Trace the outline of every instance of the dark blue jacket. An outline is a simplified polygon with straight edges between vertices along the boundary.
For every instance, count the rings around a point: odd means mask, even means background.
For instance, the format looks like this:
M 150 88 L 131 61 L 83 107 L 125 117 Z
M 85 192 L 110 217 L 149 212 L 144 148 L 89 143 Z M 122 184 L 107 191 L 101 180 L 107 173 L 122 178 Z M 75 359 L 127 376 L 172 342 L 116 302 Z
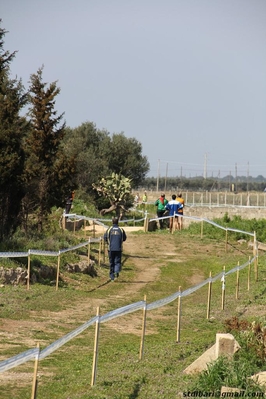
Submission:
M 105 233 L 104 235 L 104 239 L 108 244 L 108 250 L 111 251 L 122 251 L 123 241 L 125 241 L 127 237 L 125 231 L 117 225 L 114 225 L 108 229 Z

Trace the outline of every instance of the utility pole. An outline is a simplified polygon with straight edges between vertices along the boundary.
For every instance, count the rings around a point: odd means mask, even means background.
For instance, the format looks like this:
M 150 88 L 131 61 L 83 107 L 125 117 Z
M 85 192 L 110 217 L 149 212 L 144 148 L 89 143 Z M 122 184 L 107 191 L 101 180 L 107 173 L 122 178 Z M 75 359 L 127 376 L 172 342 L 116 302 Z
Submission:
M 205 154 L 204 161 L 204 173 L 203 176 L 205 180 L 207 177 L 207 154 Z
M 165 185 L 164 190 L 166 192 L 167 177 L 168 173 L 168 164 L 167 162 L 166 167 L 165 181 Z
M 237 162 L 235 165 L 235 175 L 236 189 L 236 193 L 238 191 L 237 182 Z
M 249 163 L 248 161 L 247 168 L 247 193 L 249 190 Z
M 160 171 L 160 159 L 158 159 L 158 163 L 157 176 L 157 194 L 159 190 L 159 185 Z

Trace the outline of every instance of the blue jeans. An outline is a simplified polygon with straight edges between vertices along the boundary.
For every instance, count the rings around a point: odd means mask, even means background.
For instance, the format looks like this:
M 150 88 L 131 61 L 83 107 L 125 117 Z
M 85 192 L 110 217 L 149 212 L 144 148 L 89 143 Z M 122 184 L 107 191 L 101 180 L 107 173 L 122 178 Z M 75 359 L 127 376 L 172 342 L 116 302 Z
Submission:
M 115 273 L 119 273 L 121 270 L 121 264 L 122 252 L 120 251 L 109 251 L 108 253 L 109 257 L 110 267 L 110 278 L 113 280 L 115 276 Z

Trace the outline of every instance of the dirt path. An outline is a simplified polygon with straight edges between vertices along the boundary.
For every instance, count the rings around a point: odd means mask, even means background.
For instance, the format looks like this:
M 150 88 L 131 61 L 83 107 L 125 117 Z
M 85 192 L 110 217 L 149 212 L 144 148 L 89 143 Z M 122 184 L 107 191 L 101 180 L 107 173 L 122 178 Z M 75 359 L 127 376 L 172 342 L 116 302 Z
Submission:
M 114 291 L 114 295 L 108 295 L 108 298 L 103 298 L 100 294 L 98 299 L 88 291 L 88 300 L 76 303 L 66 309 L 59 312 L 39 311 L 31 311 L 31 320 L 23 320 L 1 319 L 0 342 L 7 342 L 4 347 L 9 346 L 7 341 L 20 342 L 29 347 L 34 347 L 36 344 L 34 336 L 34 332 L 39 331 L 54 332 L 56 326 L 60 327 L 65 327 L 66 330 L 71 331 L 88 320 L 96 314 L 97 306 L 104 310 L 105 304 L 119 302 L 129 304 L 134 302 L 136 297 L 141 301 L 143 297 L 137 295 L 140 290 L 157 280 L 160 276 L 160 265 L 158 261 L 157 251 L 160 247 L 166 256 L 176 256 L 176 260 L 181 261 L 185 259 L 187 253 L 186 248 L 183 247 L 184 254 L 182 256 L 177 251 L 176 245 L 169 234 L 169 239 L 163 236 L 163 242 L 167 244 L 167 252 L 166 247 L 162 247 L 162 238 L 160 234 L 152 236 L 152 239 L 146 235 L 132 234 L 138 230 L 143 230 L 142 227 L 124 227 L 128 238 L 124 244 L 123 259 L 123 267 L 119 279 L 114 282 L 118 289 Z M 133 313 L 120 319 L 118 323 L 116 318 L 108 322 L 108 326 L 121 331 L 135 333 L 139 334 L 139 322 L 141 318 Z M 126 268 L 128 263 L 133 266 L 135 276 L 134 280 L 127 280 Z M 196 284 L 203 279 L 199 271 L 195 271 L 195 275 L 191 279 L 191 285 Z M 106 282 L 98 287 L 99 292 L 104 288 L 105 284 L 109 284 L 109 271 L 107 267 L 103 272 L 106 276 Z M 103 234 L 103 226 L 96 226 L 96 235 Z M 46 341 L 40 341 L 41 347 L 48 345 Z
M 66 309 L 59 312 L 50 312 L 45 310 L 39 311 L 31 311 L 31 320 L 24 320 L 0 319 L 1 326 L 0 331 L 0 349 L 8 348 L 10 340 L 12 347 L 15 342 L 20 342 L 29 347 L 36 346 L 35 331 L 43 331 L 49 333 L 54 332 L 58 329 L 61 337 L 60 327 L 64 327 L 69 332 L 90 319 L 96 314 L 97 307 L 104 308 L 111 303 L 123 303 L 129 304 L 134 302 L 138 297 L 137 301 L 144 299 L 138 293 L 142 289 L 160 278 L 160 266 L 157 254 L 158 248 L 162 248 L 165 256 L 176 256 L 175 261 L 184 261 L 190 250 L 188 245 L 188 248 L 182 247 L 182 254 L 178 253 L 175 242 L 169 234 L 169 239 L 164 235 L 163 239 L 164 247 L 162 247 L 162 237 L 160 234 L 151 236 L 140 234 L 132 234 L 138 230 L 142 230 L 142 228 L 134 227 L 124 227 L 127 234 L 127 240 L 124 244 L 123 267 L 119 279 L 113 283 L 117 288 L 114 293 L 103 299 L 101 294 L 98 298 L 88 292 L 88 300 L 74 303 Z M 133 313 L 121 318 L 108 321 L 108 326 L 123 332 L 129 332 L 139 334 L 140 322 L 141 318 Z M 195 275 L 190 278 L 192 286 L 203 280 L 203 275 L 197 270 L 195 270 Z M 129 262 L 134 272 L 135 276 L 134 280 L 127 280 L 126 268 Z M 107 267 L 102 273 L 106 274 L 106 282 L 98 287 L 99 293 L 109 282 L 109 271 Z M 95 233 L 103 234 L 102 226 L 97 226 L 98 231 Z M 47 345 L 47 341 L 39 341 L 42 348 Z M 160 256 L 162 259 L 162 252 Z
M 0 361 L 6 359 L 6 349 L 15 350 L 16 354 L 20 353 L 20 346 L 31 348 L 36 347 L 36 332 L 44 336 L 55 336 L 54 341 L 72 331 L 96 315 L 97 306 L 101 309 L 100 314 L 105 314 L 104 308 L 108 307 L 111 311 L 121 306 L 117 303 L 130 304 L 144 299 L 140 291 L 152 284 L 160 278 L 160 268 L 162 264 L 160 258 L 175 257 L 175 261 L 184 262 L 190 251 L 189 244 L 182 246 L 182 255 L 176 246 L 176 241 L 170 236 L 156 234 L 151 236 L 142 234 L 132 234 L 139 228 L 133 227 L 125 227 L 128 239 L 124 244 L 122 272 L 118 280 L 113 283 L 109 282 L 109 271 L 108 267 L 100 270 L 104 281 L 106 274 L 106 281 L 93 290 L 93 296 L 89 288 L 87 300 L 82 299 L 63 310 L 59 312 L 39 311 L 31 311 L 31 319 L 25 320 L 0 319 Z M 135 334 L 139 336 L 142 326 L 142 317 L 139 311 L 121 317 L 110 320 L 106 324 L 108 328 L 119 332 Z M 11 381 L 15 378 L 18 385 L 28 385 L 31 381 L 33 375 L 12 370 L 0 374 L 0 383 Z M 205 279 L 199 270 L 195 270 L 195 275 L 189 278 L 192 286 Z M 101 293 L 107 283 L 114 286 L 113 293 L 103 298 Z M 52 343 L 46 339 L 38 339 L 41 349 Z M 129 264 L 134 273 L 135 278 L 128 279 L 127 268 Z M 161 316 L 161 308 L 149 316 L 155 319 Z M 156 332 L 150 327 L 146 331 L 146 335 Z M 100 226 L 98 234 L 103 234 Z M 158 249 L 160 249 L 160 255 L 158 259 Z M 95 294 L 99 291 L 99 298 Z M 61 332 L 63 327 L 65 332 Z M 113 303 L 114 307 L 109 306 Z
M 74 303 L 73 306 L 59 312 L 38 311 L 31 311 L 31 320 L 23 320 L 1 319 L 0 343 L 2 341 L 0 346 L 2 350 L 9 346 L 8 341 L 10 341 L 12 347 L 14 342 L 20 342 L 29 347 L 34 347 L 36 344 L 34 337 L 34 332 L 39 331 L 53 332 L 56 325 L 60 326 L 64 326 L 71 331 L 75 323 L 77 327 L 95 315 L 97 307 L 104 307 L 104 303 L 109 303 L 118 299 L 128 304 L 132 303 L 131 297 L 136 297 L 137 293 L 145 286 L 159 278 L 160 272 L 159 266 L 156 261 L 155 251 L 154 249 L 160 247 L 161 236 L 154 237 L 152 241 L 147 241 L 144 235 L 135 235 L 131 233 L 137 228 L 125 228 L 128 238 L 124 245 L 123 268 L 126 268 L 128 262 L 133 265 L 135 273 L 135 279 L 129 283 L 126 279 L 126 271 L 121 273 L 120 277 L 114 284 L 119 284 L 117 292 L 107 298 L 99 299 L 92 297 L 88 294 L 88 301 L 82 301 L 82 303 Z M 108 325 L 121 331 L 134 332 L 138 331 L 139 326 L 134 318 L 134 314 L 130 314 L 131 324 L 127 318 L 120 318 L 118 324 L 116 319 L 109 321 Z M 167 245 L 168 253 L 174 254 L 176 250 L 173 244 L 170 241 Z M 109 272 L 106 268 L 106 283 L 109 284 L 108 279 Z M 41 347 L 48 344 L 40 341 Z M 101 290 L 100 286 L 97 290 Z M 140 319 L 138 315 L 137 319 Z
M 31 320 L 22 320 L 0 319 L 0 361 L 6 359 L 6 349 L 16 349 L 14 353 L 20 353 L 20 344 L 29 348 L 36 347 L 36 332 L 40 332 L 44 335 L 52 333 L 56 338 L 60 338 L 66 333 L 72 331 L 94 316 L 98 305 L 102 310 L 107 304 L 116 303 L 130 304 L 138 300 L 142 300 L 143 296 L 140 292 L 143 288 L 148 287 L 160 278 L 160 269 L 162 265 L 158 259 L 158 249 L 161 249 L 160 258 L 174 257 L 175 261 L 183 262 L 190 256 L 192 256 L 189 241 L 182 244 L 182 254 L 178 250 L 176 242 L 172 237 L 158 234 L 148 235 L 132 233 L 138 228 L 129 228 L 125 228 L 128 237 L 124 245 L 123 268 L 118 280 L 113 283 L 109 283 L 109 272 L 108 267 L 102 271 L 106 277 L 106 284 L 113 284 L 113 294 L 104 297 L 100 294 L 104 288 L 104 284 L 96 289 L 99 293 L 99 298 L 95 293 L 91 295 L 88 288 L 88 300 L 81 299 L 80 304 L 76 302 L 59 312 L 38 311 L 31 311 Z M 108 328 L 127 333 L 140 334 L 142 319 L 138 311 L 125 316 L 108 321 Z M 191 286 L 195 285 L 205 278 L 200 271 L 195 269 L 194 274 L 188 278 Z M 14 379 L 14 372 L 11 368 L 10 372 L 0 373 L 0 382 Z M 127 280 L 127 264 L 134 270 L 134 279 Z M 30 372 L 27 378 L 19 376 L 19 380 L 26 384 L 32 379 Z M 201 252 L 205 252 L 209 249 L 202 245 L 193 256 L 199 256 Z M 38 341 L 42 349 L 51 343 L 44 339 Z M 153 314 L 149 317 L 160 317 L 160 309 L 157 316 Z M 147 330 L 146 335 L 154 332 L 151 330 Z M 62 333 L 62 326 L 66 332 Z

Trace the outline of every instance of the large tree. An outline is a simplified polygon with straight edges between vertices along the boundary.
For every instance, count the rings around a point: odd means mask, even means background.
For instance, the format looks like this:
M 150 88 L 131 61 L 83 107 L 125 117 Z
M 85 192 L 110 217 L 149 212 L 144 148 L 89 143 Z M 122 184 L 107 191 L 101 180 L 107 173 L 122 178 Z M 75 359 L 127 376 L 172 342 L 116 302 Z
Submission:
M 67 128 L 64 140 L 64 149 L 66 153 L 76 159 L 76 167 L 77 171 L 76 180 L 76 185 L 85 191 L 90 192 L 93 182 L 97 181 L 100 175 L 106 175 L 109 173 L 108 162 L 102 149 L 109 146 L 105 142 L 109 142 L 109 138 L 107 133 L 103 131 L 99 131 L 93 122 L 86 122 L 74 129 Z
M 146 156 L 142 155 L 142 146 L 140 142 L 135 138 L 128 138 L 122 133 L 116 133 L 112 135 L 108 149 L 109 170 L 119 173 L 131 179 L 133 188 L 139 186 L 143 181 L 147 172 L 149 171 L 149 164 Z
M 23 190 L 22 177 L 24 165 L 24 155 L 22 143 L 28 125 L 25 118 L 20 116 L 20 112 L 27 103 L 27 95 L 22 84 L 21 80 L 14 79 L 10 79 L 10 65 L 15 56 L 16 52 L 11 53 L 4 50 L 4 36 L 8 32 L 0 27 L 0 194 L 0 239 L 10 234 L 15 229 L 19 222 L 18 215 L 20 210 L 21 200 L 24 194 Z
M 44 82 L 42 77 L 43 71 L 43 67 L 38 70 L 36 74 L 32 74 L 30 78 L 30 105 L 29 114 L 31 121 L 31 130 L 26 140 L 25 145 L 26 153 L 27 157 L 26 161 L 25 178 L 27 186 L 27 194 L 24 200 L 25 208 L 28 211 L 37 210 L 38 227 L 41 231 L 44 218 L 49 213 L 52 206 L 58 206 L 62 205 L 64 198 L 72 187 L 72 180 L 75 170 L 75 161 L 73 157 L 67 157 L 62 146 L 62 142 L 65 132 L 65 124 L 62 120 L 64 114 L 58 115 L 55 109 L 55 98 L 60 92 L 56 82 L 48 84 Z
M 132 187 L 137 187 L 143 180 L 149 168 L 149 164 L 146 156 L 142 155 L 142 145 L 134 138 L 128 138 L 122 133 L 110 135 L 106 130 L 100 130 L 91 122 L 87 122 L 74 129 L 66 128 L 66 134 L 64 141 L 65 150 L 77 158 L 77 185 L 89 192 L 90 192 L 93 183 L 103 176 L 110 175 L 112 172 L 126 176 L 131 179 Z

